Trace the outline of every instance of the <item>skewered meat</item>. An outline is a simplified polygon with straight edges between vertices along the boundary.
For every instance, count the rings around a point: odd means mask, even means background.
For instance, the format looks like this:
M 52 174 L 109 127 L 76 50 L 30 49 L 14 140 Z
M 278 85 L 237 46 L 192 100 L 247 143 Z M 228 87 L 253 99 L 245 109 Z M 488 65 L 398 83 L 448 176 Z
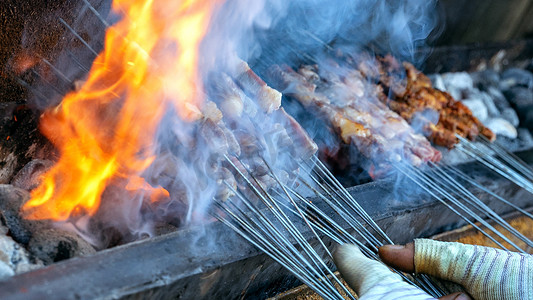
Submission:
M 254 193 L 246 185 L 245 180 L 239 173 L 244 176 L 258 188 L 268 190 L 277 184 L 265 160 L 274 168 L 278 177 L 284 181 L 297 176 L 298 170 L 298 163 L 286 163 L 296 159 L 307 159 L 316 153 L 318 147 L 298 123 L 281 108 L 281 93 L 271 88 L 259 77 L 250 68 L 244 61 L 238 60 L 236 68 L 230 72 L 214 72 L 209 74 L 206 89 L 209 100 L 206 101 L 202 109 L 203 117 L 198 119 L 198 127 L 199 140 L 203 140 L 210 151 L 214 167 L 212 171 L 206 170 L 207 175 L 212 177 L 218 184 L 216 197 L 223 200 L 232 195 L 226 183 L 234 186 L 233 182 L 238 183 L 239 190 L 249 197 L 254 197 Z M 226 154 L 239 170 L 239 172 L 228 162 L 224 160 Z M 219 168 L 231 171 L 234 176 L 227 176 L 226 172 L 218 172 Z M 179 152 L 178 156 L 187 155 Z
M 246 62 L 240 60 L 238 64 L 235 77 L 238 83 L 249 96 L 257 101 L 258 105 L 267 113 L 270 113 L 280 108 L 281 103 L 281 98 L 282 96 L 280 92 L 270 87 L 250 68 Z
M 219 106 L 225 117 L 233 118 L 237 118 L 241 116 L 244 108 L 243 100 L 245 96 L 242 90 L 238 87 L 230 76 L 225 73 L 221 72 L 222 73 L 212 74 L 210 77 L 209 94 L 214 98 L 219 99 Z
M 411 124 L 415 122 L 421 125 L 423 133 L 435 144 L 451 148 L 459 141 L 454 134 L 473 140 L 480 134 L 493 141 L 496 136 L 478 120 L 466 106 L 452 98 L 450 94 L 433 88 L 430 79 L 415 68 L 412 64 L 405 62 L 401 65 L 391 55 L 378 59 L 379 80 L 389 91 L 392 99 L 382 98 L 387 105 Z M 424 113 L 430 110 L 439 114 L 438 121 L 426 118 Z M 372 70 L 360 64 L 360 69 Z M 375 73 L 369 72 L 369 77 L 376 77 Z
M 329 71 L 319 73 L 318 66 L 304 66 L 297 72 L 287 66 L 273 66 L 269 71 L 269 77 L 277 88 L 299 101 L 303 105 L 326 119 L 337 132 L 345 143 L 353 143 L 362 154 L 378 163 L 400 161 L 405 159 L 415 166 L 428 161 L 438 161 L 441 153 L 434 149 L 424 137 L 415 133 L 403 119 L 376 99 L 384 96 L 380 88 L 374 85 L 369 85 L 359 72 L 334 65 L 330 65 L 324 69 Z
M 276 116 L 275 117 L 279 119 L 282 126 L 285 130 L 285 134 L 284 139 L 280 139 L 280 143 L 283 147 L 283 145 L 289 146 L 289 142 L 286 142 L 287 138 L 290 138 L 292 141 L 290 149 L 293 153 L 295 157 L 302 159 L 308 159 L 318 151 L 318 147 L 316 144 L 309 136 L 297 121 L 291 116 L 282 108 L 281 108 L 275 112 Z

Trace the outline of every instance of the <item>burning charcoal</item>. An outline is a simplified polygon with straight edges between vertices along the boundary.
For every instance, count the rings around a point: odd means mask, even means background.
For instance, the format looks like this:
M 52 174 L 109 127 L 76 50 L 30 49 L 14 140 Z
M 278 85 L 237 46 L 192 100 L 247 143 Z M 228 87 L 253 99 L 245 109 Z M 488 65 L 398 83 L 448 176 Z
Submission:
M 528 131 L 528 129 L 524 128 L 518 128 L 518 137 L 520 137 L 514 141 L 516 141 L 523 144 L 518 147 L 516 147 L 517 149 L 520 148 L 522 149 L 526 147 L 527 146 L 533 145 L 533 132 Z
M 498 89 L 494 87 L 489 87 L 486 91 L 489 96 L 493 99 L 493 101 L 499 110 L 502 111 L 506 108 L 510 108 L 510 105 L 503 93 Z
M 22 168 L 14 177 L 11 182 L 12 185 L 16 187 L 30 191 L 37 187 L 40 182 L 40 176 L 42 175 L 52 167 L 54 163 L 49 160 L 44 160 L 36 159 L 31 161 Z
M 521 126 L 522 126 L 529 129 L 533 132 L 533 109 L 530 109 L 522 114 L 521 113 L 522 118 L 520 122 L 521 122 Z
M 9 228 L 1 224 L 1 221 L 0 224 L 0 235 L 5 235 L 9 232 Z
M 8 153 L 7 155 L 4 153 L 0 153 L 1 154 L 0 161 L 0 165 L 2 166 L 0 169 L 0 183 L 4 183 L 9 182 L 9 180 L 13 175 L 17 168 L 18 163 L 17 158 L 13 153 Z
M 26 164 L 34 158 L 50 157 L 53 152 L 50 142 L 43 137 L 37 127 L 39 116 L 37 112 L 17 103 L 10 102 L 8 103 L 0 103 L 0 130 L 1 134 L 0 143 L 0 184 L 5 184 L 10 182 L 15 174 Z
M 1 220 L 9 229 L 9 233 L 17 243 L 27 244 L 32 236 L 32 233 L 41 228 L 45 228 L 50 227 L 50 222 L 45 220 L 27 220 L 23 218 L 20 213 L 20 210 L 23 204 L 30 199 L 30 194 L 25 190 L 17 188 L 11 185 L 0 185 L 0 214 Z
M 520 120 L 521 126 L 528 128 L 533 128 L 533 91 L 529 89 L 520 87 L 515 87 L 505 92 L 505 95 L 509 101 L 516 110 L 518 114 Z
M 517 127 L 518 127 L 519 123 L 519 119 L 517 114 L 515 110 L 509 107 L 510 108 L 506 108 L 501 111 L 501 118 L 502 118 L 508 121 L 512 126 Z
M 442 78 L 443 77 L 438 74 L 435 74 L 427 76 L 430 78 L 430 79 L 434 87 L 435 88 L 445 92 L 446 88 L 446 87 L 444 82 Z
M 35 233 L 28 245 L 30 252 L 35 256 L 43 261 L 46 266 L 52 263 L 78 256 L 86 256 L 96 252 L 94 248 L 87 242 L 75 233 L 56 229 L 46 229 Z
M 505 91 L 504 94 L 509 102 L 520 111 L 521 109 L 526 108 L 533 106 L 533 91 L 527 88 L 519 87 L 514 87 L 509 90 Z
M 487 93 L 483 92 L 482 92 L 480 94 L 481 99 L 487 108 L 489 116 L 494 117 L 496 117 L 500 115 L 501 113 L 499 109 L 497 107 L 493 99 Z
M 499 87 L 500 79 L 500 75 L 496 71 L 489 69 L 481 71 L 470 74 L 476 87 L 482 90 L 486 90 L 490 87 Z
M 487 110 L 488 116 L 493 117 L 498 117 L 500 114 L 500 112 L 491 96 L 488 93 L 479 91 L 478 89 L 473 89 L 468 93 L 467 98 L 468 99 L 463 100 L 463 102 L 469 100 L 481 100 L 485 106 Z
M 154 234 L 156 235 L 154 236 L 158 236 L 174 232 L 178 229 L 176 226 L 166 223 L 159 223 L 161 224 L 156 224 L 154 230 L 155 230 Z
M 472 78 L 467 72 L 457 72 L 455 73 L 448 73 L 442 74 L 442 78 L 446 87 L 449 88 L 455 88 L 461 90 L 469 90 L 473 89 L 474 85 Z
M 488 110 L 482 100 L 478 99 L 467 99 L 462 101 L 462 103 L 470 109 L 473 115 L 477 118 L 482 122 L 488 118 Z
M 157 222 L 163 223 L 167 223 L 171 225 L 179 228 L 182 224 L 189 207 L 188 208 L 188 203 L 183 201 L 182 198 L 187 198 L 186 191 L 182 189 L 181 192 L 184 194 L 179 197 L 172 196 L 178 193 L 171 193 L 171 199 L 164 199 L 155 203 L 151 204 L 154 215 Z M 177 200 L 175 199 L 180 198 Z
M 39 262 L 33 263 L 28 252 L 20 245 L 14 241 L 10 236 L 0 235 L 0 264 L 2 263 L 8 266 L 15 273 L 20 273 L 28 271 L 34 269 L 38 268 L 43 265 Z
M 518 133 L 517 132 L 516 128 L 506 120 L 501 118 L 494 118 L 490 119 L 485 122 L 485 126 L 492 130 L 496 135 L 502 135 L 512 139 L 516 138 Z
M 533 137 L 529 130 L 525 128 L 517 128 L 517 138 L 512 139 L 508 137 L 501 135 L 498 136 L 497 142 L 508 150 L 511 151 L 516 151 L 522 149 L 526 149 L 532 145 L 533 145 Z
M 15 275 L 14 271 L 10 268 L 7 264 L 0 260 L 0 280 L 2 280 L 4 279 Z
M 500 87 L 502 90 L 506 90 L 510 88 L 518 86 L 528 88 L 533 88 L 533 74 L 526 70 L 516 68 L 512 68 L 505 71 L 501 74 L 501 78 Z
M 443 80 L 447 91 L 451 94 L 453 98 L 457 99 L 462 99 L 462 95 L 463 91 L 467 91 L 473 89 L 473 81 L 470 75 L 466 72 L 459 72 L 455 73 L 446 73 L 442 75 Z

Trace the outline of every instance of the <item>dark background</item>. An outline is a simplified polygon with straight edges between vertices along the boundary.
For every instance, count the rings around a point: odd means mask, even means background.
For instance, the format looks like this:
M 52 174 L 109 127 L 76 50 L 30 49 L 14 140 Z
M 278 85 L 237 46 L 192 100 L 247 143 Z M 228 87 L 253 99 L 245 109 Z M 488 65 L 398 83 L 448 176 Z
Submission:
M 441 0 L 439 3 L 439 14 L 444 25 L 444 29 L 440 37 L 437 38 L 431 43 L 436 46 L 443 45 L 453 45 L 480 42 L 499 42 L 514 39 L 529 38 L 533 37 L 533 1 L 527 0 L 472 0 L 468 1 L 460 0 Z

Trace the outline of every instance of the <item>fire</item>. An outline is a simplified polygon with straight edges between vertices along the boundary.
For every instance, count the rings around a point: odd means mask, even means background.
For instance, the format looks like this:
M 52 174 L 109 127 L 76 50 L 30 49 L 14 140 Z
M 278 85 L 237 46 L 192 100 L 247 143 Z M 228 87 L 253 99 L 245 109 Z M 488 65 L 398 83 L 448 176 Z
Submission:
M 27 218 L 63 221 L 80 212 L 92 215 L 98 210 L 104 190 L 110 185 L 119 185 L 126 191 L 123 195 L 131 195 L 131 190 L 137 190 L 139 194 L 147 194 L 151 202 L 169 195 L 163 188 L 150 186 L 139 174 L 153 162 L 155 145 L 154 136 L 164 114 L 172 105 L 180 118 L 187 121 L 192 121 L 200 117 L 199 111 L 202 104 L 202 87 L 198 67 L 199 46 L 207 31 L 217 0 L 156 1 L 152 0 L 114 0 L 113 11 L 122 15 L 121 21 L 109 28 L 106 34 L 105 49 L 95 60 L 87 80 L 80 90 L 67 95 L 59 106 L 44 113 L 40 123 L 42 131 L 60 151 L 60 158 L 56 165 L 43 176 L 41 185 L 32 192 L 32 197 L 23 208 Z

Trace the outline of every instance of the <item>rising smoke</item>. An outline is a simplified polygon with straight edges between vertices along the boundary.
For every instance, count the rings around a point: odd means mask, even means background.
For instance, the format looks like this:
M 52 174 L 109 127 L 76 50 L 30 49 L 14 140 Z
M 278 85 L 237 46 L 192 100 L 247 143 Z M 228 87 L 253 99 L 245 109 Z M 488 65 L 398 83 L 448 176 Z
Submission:
M 201 46 L 199 66 L 206 90 L 197 91 L 211 97 L 208 90 L 213 74 L 234 74 L 239 64 L 238 58 L 248 62 L 256 72 L 260 73 L 273 64 L 285 64 L 296 66 L 303 62 L 319 62 L 331 46 L 347 53 L 367 52 L 384 54 L 391 53 L 399 58 L 419 63 L 424 59 L 417 54 L 417 48 L 425 45 L 426 39 L 435 27 L 436 21 L 434 15 L 435 1 L 307 0 L 294 1 L 272 0 L 249 1 L 245 0 L 228 0 L 223 3 L 211 1 L 217 8 Z M 166 113 L 158 127 L 154 163 L 141 174 L 152 185 L 166 187 L 172 198 L 153 209 L 147 209 L 137 194 L 132 201 L 123 201 L 124 193 L 109 198 L 117 199 L 106 206 L 108 211 L 100 213 L 103 229 L 119 227 L 122 235 L 130 234 L 135 238 L 154 232 L 146 224 L 158 220 L 180 220 L 175 222 L 176 226 L 202 222 L 220 183 L 212 173 L 219 171 L 220 163 L 212 158 L 223 151 L 206 138 L 203 130 L 176 118 L 177 111 L 165 102 L 154 102 L 154 105 L 167 105 Z M 254 117 L 245 119 L 233 118 L 229 126 L 231 130 L 253 132 L 264 149 L 263 155 L 281 175 L 286 165 L 291 165 L 291 157 L 280 152 L 274 147 L 281 138 L 276 130 L 269 130 L 279 123 L 278 119 L 261 112 L 255 98 L 245 103 L 245 110 L 253 111 Z M 94 59 L 94 53 L 78 43 L 74 49 L 68 44 L 56 57 L 54 62 L 62 74 L 78 76 L 81 67 L 72 60 L 83 62 Z M 178 50 L 172 43 L 163 44 L 156 59 L 171 56 Z M 86 25 L 81 20 L 74 20 L 76 31 L 85 31 L 79 27 L 102 26 L 101 22 L 93 16 Z M 36 102 L 40 108 L 55 105 L 57 101 L 44 101 L 36 95 Z M 314 137 L 323 136 L 330 133 L 313 131 L 321 126 L 309 126 L 310 135 Z M 110 243 L 101 237 L 93 237 L 94 244 Z M 216 103 L 220 105 L 220 99 L 208 99 Z M 107 195 L 112 195 L 116 191 L 106 190 Z

